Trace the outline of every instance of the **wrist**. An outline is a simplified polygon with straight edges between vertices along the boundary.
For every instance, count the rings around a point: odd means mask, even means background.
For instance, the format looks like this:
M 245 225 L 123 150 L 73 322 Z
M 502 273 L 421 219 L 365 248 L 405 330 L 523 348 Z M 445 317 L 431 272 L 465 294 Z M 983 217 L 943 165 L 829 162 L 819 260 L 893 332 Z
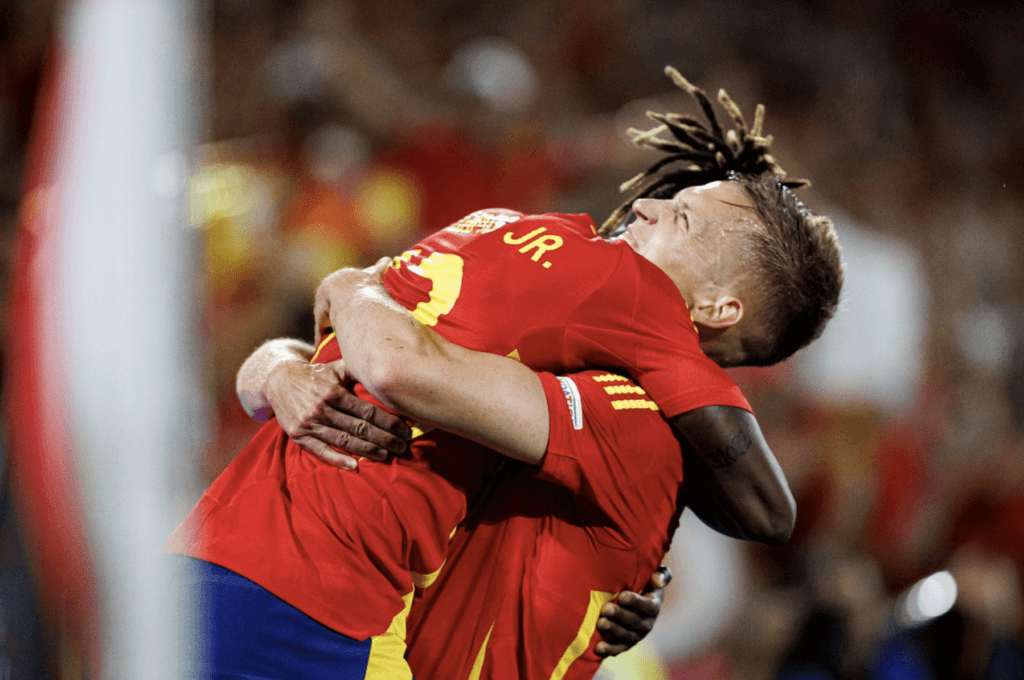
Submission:
M 311 365 L 307 361 L 290 357 L 280 359 L 271 369 L 268 373 L 261 388 L 260 395 L 265 403 L 273 410 L 277 401 L 275 397 L 281 389 L 287 387 L 297 380 L 301 380 L 303 376 L 299 375 Z

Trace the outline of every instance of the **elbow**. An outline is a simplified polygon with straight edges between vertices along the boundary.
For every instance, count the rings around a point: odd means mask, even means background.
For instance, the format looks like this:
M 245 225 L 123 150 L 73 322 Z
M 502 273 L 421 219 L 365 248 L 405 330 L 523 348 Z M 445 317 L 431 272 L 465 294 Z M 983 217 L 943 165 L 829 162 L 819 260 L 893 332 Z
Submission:
M 787 494 L 787 498 L 773 507 L 759 521 L 755 530 L 748 536 L 751 540 L 771 546 L 779 546 L 785 544 L 792 536 L 795 528 L 796 514 L 796 506 L 792 496 Z
M 396 412 L 420 418 L 426 404 L 436 397 L 437 376 L 432 373 L 434 363 L 429 355 L 415 347 L 393 349 L 381 349 L 373 355 L 359 378 L 365 388 L 386 407 Z
M 770 546 L 780 546 L 788 542 L 792 536 L 795 526 L 795 516 L 792 521 L 786 520 L 780 520 L 772 522 L 763 535 L 757 541 Z
M 411 368 L 414 364 L 401 352 L 382 352 L 378 355 L 373 357 L 362 373 L 358 378 L 367 391 L 387 407 L 394 410 L 399 410 L 412 373 Z

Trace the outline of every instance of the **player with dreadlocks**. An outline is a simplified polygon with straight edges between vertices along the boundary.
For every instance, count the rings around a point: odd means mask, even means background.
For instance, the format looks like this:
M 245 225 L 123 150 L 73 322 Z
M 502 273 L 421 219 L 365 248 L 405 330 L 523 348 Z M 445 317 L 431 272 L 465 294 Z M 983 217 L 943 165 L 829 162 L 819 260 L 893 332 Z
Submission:
M 756 304 L 761 333 L 748 335 L 738 355 L 718 357 L 719 365 L 767 366 L 780 362 L 818 337 L 835 311 L 842 282 L 842 269 L 835 231 L 829 218 L 813 214 L 796 196 L 793 190 L 811 184 L 805 179 L 786 179 L 786 174 L 769 152 L 772 136 L 762 136 L 765 106 L 757 105 L 753 126 L 749 128 L 736 103 L 721 89 L 717 98 L 736 126 L 724 135 L 708 95 L 669 66 L 665 73 L 698 103 L 708 122 L 707 126 L 692 116 L 648 112 L 648 116 L 662 124 L 648 131 L 628 130 L 634 144 L 663 152 L 666 156 L 621 186 L 621 191 L 635 191 L 604 222 L 599 232 L 606 236 L 621 234 L 637 200 L 669 198 L 686 188 L 721 181 L 734 182 L 743 188 L 765 227 L 748 233 L 751 282 L 763 291 Z M 710 343 L 701 342 L 706 353 L 715 353 Z M 666 140 L 659 136 L 668 131 L 674 139 Z M 666 170 L 672 165 L 685 167 Z
M 326 279 L 318 292 L 317 318 L 338 329 L 299 354 L 304 363 L 272 361 L 239 374 L 240 395 L 250 411 L 283 413 L 290 399 L 274 397 L 278 377 L 302 366 L 321 377 L 304 383 L 323 398 L 323 365 L 345 359 L 359 396 L 456 435 L 420 427 L 405 453 L 385 463 L 366 461 L 351 475 L 329 466 L 348 462 L 323 446 L 320 460 L 304 455 L 276 422 L 270 422 L 219 477 L 169 543 L 170 549 L 206 561 L 221 635 L 245 621 L 244 637 L 213 644 L 230 674 L 285 647 L 296 664 L 294 640 L 267 643 L 267 631 L 280 630 L 281 604 L 324 625 L 308 634 L 336 677 L 353 677 L 382 662 L 402 677 L 402 643 L 414 585 L 447 584 L 427 591 L 408 658 L 423 677 L 589 677 L 597 669 L 597 616 L 621 590 L 640 590 L 664 554 L 685 503 L 708 523 L 734 536 L 776 544 L 789 538 L 795 517 L 792 496 L 743 394 L 719 365 L 765 362 L 795 343 L 773 337 L 756 312 L 765 282 L 745 270 L 775 268 L 757 251 L 757 243 L 779 241 L 742 173 L 770 161 L 766 140 L 741 128 L 724 138 L 712 114 L 710 131 L 676 116 L 668 128 L 712 145 L 714 164 L 701 168 L 694 148 L 690 186 L 655 175 L 670 163 L 662 161 L 649 174 L 660 187 L 645 186 L 631 206 L 637 218 L 618 239 L 604 241 L 586 215 L 526 215 L 505 209 L 476 212 L 395 257 L 381 274 L 345 269 Z M 365 455 L 395 442 L 387 434 L 325 410 L 316 427 L 293 433 L 312 450 L 326 441 Z M 480 444 L 532 466 L 489 476 L 496 463 Z M 785 278 L 806 275 L 807 241 L 836 245 L 826 239 L 802 239 Z M 350 434 L 325 434 L 329 426 L 349 428 L 372 443 L 352 444 Z M 663 146 L 655 131 L 634 135 L 644 146 Z M 799 211 L 795 229 L 821 224 Z M 788 193 L 772 197 L 786 215 Z M 268 608 L 267 624 L 261 628 L 258 607 Z M 841 280 L 834 252 L 835 292 Z M 685 493 L 682 450 L 688 452 Z M 472 522 L 460 525 L 472 503 Z

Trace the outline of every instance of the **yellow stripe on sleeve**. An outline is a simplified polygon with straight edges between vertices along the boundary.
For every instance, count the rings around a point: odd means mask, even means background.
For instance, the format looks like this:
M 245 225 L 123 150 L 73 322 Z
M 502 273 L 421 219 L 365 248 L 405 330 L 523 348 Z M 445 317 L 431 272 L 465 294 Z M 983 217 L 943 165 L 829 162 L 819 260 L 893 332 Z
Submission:
M 622 376 L 612 374 L 601 374 L 603 375 L 594 376 L 593 379 L 597 382 L 626 381 L 629 379 Z
M 617 410 L 648 409 L 654 411 L 660 410 L 655 402 L 647 399 L 628 399 L 626 400 L 615 400 L 611 402 L 613 409 Z
M 310 363 L 314 363 L 327 343 L 334 339 L 336 334 L 333 331 L 323 338 L 314 353 L 310 360 Z
M 573 663 L 587 650 L 595 630 L 600 611 L 604 604 L 613 599 L 618 594 L 596 591 L 591 591 L 590 600 L 587 611 L 576 637 L 567 649 L 551 675 L 549 680 L 562 680 Z
M 637 394 L 641 395 L 646 394 L 642 387 L 630 385 L 612 385 L 604 387 L 605 392 L 610 395 L 621 394 Z

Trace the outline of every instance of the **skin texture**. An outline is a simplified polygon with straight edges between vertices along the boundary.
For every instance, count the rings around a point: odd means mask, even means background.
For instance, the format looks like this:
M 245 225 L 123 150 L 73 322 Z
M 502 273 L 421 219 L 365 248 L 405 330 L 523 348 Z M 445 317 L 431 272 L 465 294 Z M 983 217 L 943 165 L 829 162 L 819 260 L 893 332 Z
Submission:
M 548 407 L 541 382 L 533 370 L 516 361 L 489 353 L 471 351 L 450 342 L 413 319 L 402 306 L 393 300 L 379 282 L 387 262 L 383 260 L 370 270 L 342 270 L 330 276 L 320 287 L 330 287 L 332 298 L 341 301 L 329 309 L 329 319 L 317 319 L 324 325 L 333 326 L 349 378 L 359 381 L 370 393 L 388 407 L 424 422 L 480 443 L 503 454 L 539 466 L 546 451 L 548 435 Z
M 638 199 L 632 204 L 636 218 L 621 238 L 640 254 L 663 270 L 674 282 L 686 301 L 700 334 L 702 352 L 723 367 L 743 365 L 745 357 L 739 340 L 744 330 L 743 319 L 752 309 L 752 303 L 742 290 L 748 268 L 744 257 L 743 236 L 751 231 L 763 228 L 745 191 L 734 182 L 714 182 L 684 189 L 669 199 Z
M 276 415 L 282 428 L 296 443 L 326 462 L 344 469 L 355 469 L 358 461 L 350 454 L 383 461 L 391 453 L 403 453 L 410 430 L 401 419 L 355 396 L 344 384 L 344 362 L 325 364 L 309 364 L 314 348 L 300 340 L 280 339 L 267 342 L 245 361 L 238 373 L 236 387 L 240 401 L 248 414 L 258 421 L 265 422 Z

